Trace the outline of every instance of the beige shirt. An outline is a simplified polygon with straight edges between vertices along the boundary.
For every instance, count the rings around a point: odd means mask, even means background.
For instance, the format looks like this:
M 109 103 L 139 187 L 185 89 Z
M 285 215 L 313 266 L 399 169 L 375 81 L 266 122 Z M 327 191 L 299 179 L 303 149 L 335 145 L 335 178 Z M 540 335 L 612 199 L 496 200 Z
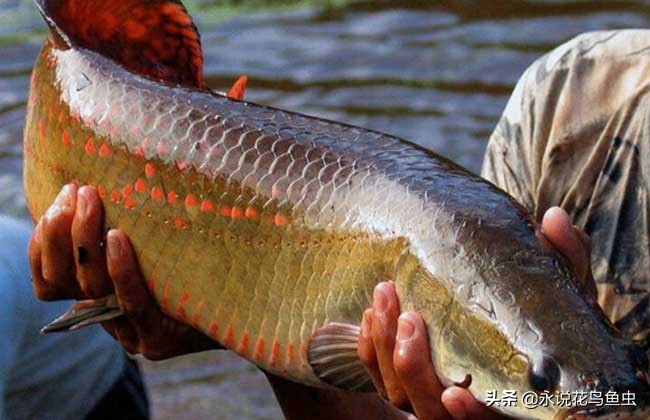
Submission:
M 586 231 L 593 239 L 592 265 L 598 288 L 600 304 L 613 322 L 631 336 L 644 340 L 650 331 L 649 291 L 650 287 L 650 203 L 648 191 L 650 170 L 650 30 L 625 30 L 583 34 L 545 55 L 530 66 L 520 79 L 489 143 L 483 167 L 483 176 L 507 191 L 529 209 L 539 221 L 548 207 L 559 205 L 570 213 L 575 223 Z

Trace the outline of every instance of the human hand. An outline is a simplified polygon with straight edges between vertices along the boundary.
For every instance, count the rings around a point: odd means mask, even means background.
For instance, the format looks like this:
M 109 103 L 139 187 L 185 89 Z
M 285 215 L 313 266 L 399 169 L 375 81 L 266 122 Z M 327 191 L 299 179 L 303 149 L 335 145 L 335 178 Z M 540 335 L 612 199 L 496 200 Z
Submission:
M 200 332 L 163 314 L 145 287 L 145 282 L 129 240 L 121 230 L 110 230 L 105 238 L 103 231 L 103 208 L 96 190 L 91 187 L 78 188 L 70 183 L 63 188 L 52 205 L 38 223 L 30 241 L 28 250 L 32 274 L 34 292 L 41 300 L 76 299 L 98 298 L 114 292 L 124 316 L 101 323 L 105 328 L 130 353 L 139 353 L 150 359 L 163 359 L 183 354 L 217 348 L 218 344 Z
M 419 420 L 462 419 L 478 419 L 493 420 L 506 418 L 491 410 L 474 398 L 467 389 L 456 386 L 445 389 L 438 379 L 430 356 L 427 329 L 421 316 L 413 312 L 401 313 L 395 287 L 392 282 L 382 282 L 376 286 L 373 298 L 373 308 L 365 310 L 362 322 L 358 353 L 369 373 L 378 392 L 394 405 L 415 413 Z M 575 226 L 571 225 L 569 215 L 563 210 L 555 206 L 545 213 L 538 236 L 543 246 L 548 250 L 555 250 L 570 261 L 587 299 L 596 303 L 596 289 L 590 266 L 591 243 L 588 236 Z
M 382 282 L 376 286 L 373 297 L 373 307 L 364 312 L 359 343 L 359 356 L 366 367 L 378 392 L 390 401 L 393 405 L 414 413 L 419 420 L 466 419 L 478 419 L 493 420 L 505 418 L 486 407 L 472 396 L 468 390 L 460 387 L 452 387 L 445 389 L 438 379 L 430 355 L 428 335 L 424 321 L 419 314 L 412 312 L 401 313 L 395 287 L 392 282 Z
M 591 253 L 592 245 L 590 237 L 581 229 L 577 225 L 572 225 L 568 213 L 560 207 L 552 207 L 545 212 L 541 226 L 537 233 L 541 243 L 548 250 L 554 249 L 556 251 L 569 261 L 570 265 L 574 270 L 580 287 L 588 301 L 597 306 L 597 290 L 596 285 L 591 268 Z

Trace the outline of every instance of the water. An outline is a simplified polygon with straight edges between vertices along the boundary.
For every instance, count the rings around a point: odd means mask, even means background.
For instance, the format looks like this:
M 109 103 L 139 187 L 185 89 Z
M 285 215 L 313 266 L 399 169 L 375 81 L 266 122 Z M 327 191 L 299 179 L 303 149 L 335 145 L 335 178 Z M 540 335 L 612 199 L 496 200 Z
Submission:
M 225 90 L 239 74 L 249 74 L 248 100 L 364 126 L 399 135 L 422 144 L 478 172 L 486 142 L 520 73 L 537 57 L 579 33 L 587 31 L 649 26 L 650 3 L 635 1 L 493 1 L 466 0 L 426 1 L 291 1 L 233 0 L 229 1 L 197 0 L 186 3 L 202 34 L 207 85 Z M 262 375 L 251 365 L 226 353 L 209 353 L 145 366 L 156 419 L 194 418 L 247 419 L 279 418 L 280 412 Z M 0 212 L 27 217 L 21 187 L 21 135 L 30 69 L 46 30 L 30 0 L 0 0 Z

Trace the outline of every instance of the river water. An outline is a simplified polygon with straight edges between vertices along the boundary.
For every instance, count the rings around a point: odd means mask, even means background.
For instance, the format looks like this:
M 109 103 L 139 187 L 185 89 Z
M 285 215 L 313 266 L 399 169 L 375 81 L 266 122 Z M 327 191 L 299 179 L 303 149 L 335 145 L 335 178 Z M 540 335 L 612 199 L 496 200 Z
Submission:
M 197 0 L 186 2 L 202 35 L 207 85 L 213 88 L 225 90 L 240 73 L 249 75 L 248 100 L 359 125 L 409 138 L 478 172 L 486 142 L 520 73 L 537 57 L 578 34 L 587 31 L 649 26 L 650 2 L 635 1 L 521 1 L 517 0 L 375 1 L 332 0 L 328 1 Z M 262 375 L 250 364 L 224 352 L 211 352 L 159 363 L 145 362 L 144 366 L 156 419 L 274 419 L 282 416 Z M 21 186 L 21 139 L 29 74 L 45 32 L 44 24 L 30 0 L 0 0 L 0 212 L 27 218 Z

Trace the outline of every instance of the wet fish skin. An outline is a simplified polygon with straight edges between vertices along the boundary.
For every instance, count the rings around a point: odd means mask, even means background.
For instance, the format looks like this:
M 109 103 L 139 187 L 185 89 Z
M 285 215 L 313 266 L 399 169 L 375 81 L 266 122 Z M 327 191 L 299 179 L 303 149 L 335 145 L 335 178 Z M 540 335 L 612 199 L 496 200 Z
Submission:
M 421 312 L 430 331 L 431 355 L 446 386 L 472 373 L 472 393 L 484 401 L 487 390 L 533 391 L 531 370 L 543 375 L 556 368 L 560 377 L 557 390 L 580 390 L 596 380 L 598 390 L 637 391 L 645 399 L 649 386 L 636 373 L 648 370 L 644 354 L 611 327 L 604 317 L 581 296 L 571 269 L 559 258 L 543 250 L 535 235 L 535 223 L 525 210 L 503 191 L 447 160 L 398 137 L 228 98 L 202 89 L 172 85 L 138 76 L 98 53 L 78 47 L 62 48 L 49 38 L 37 60 L 32 77 L 25 133 L 25 188 L 31 213 L 39 219 L 62 186 L 70 181 L 97 187 L 105 207 L 106 225 L 124 230 L 130 237 L 152 293 L 168 315 L 192 325 L 270 372 L 310 385 L 328 386 L 315 372 L 309 357 L 311 337 L 331 321 L 357 326 L 379 279 L 394 279 L 403 309 Z M 526 410 L 520 405 L 500 408 L 502 412 L 524 418 L 566 417 L 568 411 L 555 407 Z

